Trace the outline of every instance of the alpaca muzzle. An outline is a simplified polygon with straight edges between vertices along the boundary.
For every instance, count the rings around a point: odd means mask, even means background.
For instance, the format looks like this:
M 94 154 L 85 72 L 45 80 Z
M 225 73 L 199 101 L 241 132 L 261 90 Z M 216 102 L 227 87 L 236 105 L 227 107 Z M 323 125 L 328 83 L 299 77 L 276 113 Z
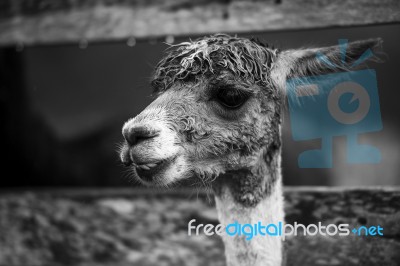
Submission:
M 165 176 L 169 169 L 173 166 L 175 159 L 178 155 L 179 148 L 176 143 L 176 133 L 166 127 L 163 122 L 146 119 L 146 121 L 143 119 L 139 120 L 135 118 L 128 121 L 124 126 L 122 131 L 125 141 L 125 143 L 121 150 L 120 157 L 122 162 L 127 166 L 131 167 L 136 178 L 140 182 L 150 186 L 165 183 L 165 181 L 168 177 Z

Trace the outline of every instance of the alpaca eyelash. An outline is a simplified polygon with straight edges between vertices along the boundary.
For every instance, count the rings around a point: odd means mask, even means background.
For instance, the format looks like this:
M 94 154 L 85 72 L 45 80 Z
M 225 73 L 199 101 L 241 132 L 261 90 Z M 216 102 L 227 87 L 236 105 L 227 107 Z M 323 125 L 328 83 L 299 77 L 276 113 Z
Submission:
M 231 88 L 227 89 L 219 89 L 216 93 L 216 98 L 218 98 L 218 94 L 222 91 L 220 90 L 228 90 L 233 93 L 232 94 L 241 98 L 245 100 L 243 101 L 246 102 L 250 97 L 252 93 L 251 92 L 236 88 Z
M 214 87 L 213 92 L 213 96 L 211 97 L 215 98 L 220 91 L 223 90 L 230 90 L 236 93 L 237 93 L 242 96 L 246 96 L 248 97 L 252 95 L 252 92 L 247 90 L 245 90 L 235 87 L 223 85 L 219 86 Z

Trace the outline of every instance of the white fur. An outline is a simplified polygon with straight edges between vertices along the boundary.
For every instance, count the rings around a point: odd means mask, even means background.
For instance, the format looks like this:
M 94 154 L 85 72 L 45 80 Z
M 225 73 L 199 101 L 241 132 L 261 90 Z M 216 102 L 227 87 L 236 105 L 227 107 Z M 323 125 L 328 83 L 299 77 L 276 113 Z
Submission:
M 178 156 L 175 160 L 173 164 L 167 169 L 163 179 L 162 181 L 164 185 L 168 185 L 174 183 L 183 179 L 187 177 L 187 173 L 186 169 L 189 169 L 188 164 L 184 156 Z
M 289 50 L 279 53 L 277 60 L 273 64 L 270 75 L 271 79 L 277 88 L 279 88 L 284 94 L 286 91 L 286 80 L 292 68 L 296 63 L 296 61 L 305 56 L 309 53 L 309 50 Z
M 236 221 L 242 224 L 248 223 L 252 224 L 260 222 L 264 224 L 283 222 L 284 218 L 283 209 L 283 201 L 281 183 L 277 182 L 270 195 L 263 199 L 256 207 L 252 208 L 244 207 L 235 201 L 229 189 L 224 187 L 220 197 L 216 197 L 216 205 L 220 222 L 224 227 L 228 224 L 232 223 Z M 226 257 L 228 266 L 280 266 L 282 263 L 282 241 L 280 237 L 276 236 L 256 236 L 249 240 L 245 240 L 243 236 L 229 236 L 225 234 L 222 236 L 225 246 Z

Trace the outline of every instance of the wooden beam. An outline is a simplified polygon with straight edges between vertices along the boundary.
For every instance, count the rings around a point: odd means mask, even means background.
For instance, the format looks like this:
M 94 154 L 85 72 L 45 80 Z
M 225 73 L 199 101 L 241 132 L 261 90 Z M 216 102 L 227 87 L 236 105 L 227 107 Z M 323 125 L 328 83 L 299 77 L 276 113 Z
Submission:
M 103 41 L 163 37 L 170 35 L 176 36 L 185 35 L 201 35 L 219 32 L 233 33 L 263 31 L 297 29 L 321 28 L 339 26 L 347 26 L 364 25 L 400 22 L 400 1 L 396 0 L 280 0 L 258 1 L 234 0 L 154 0 L 150 1 L 136 0 L 1 0 L 0 4 L 0 46 L 22 44 L 27 45 L 82 42 Z

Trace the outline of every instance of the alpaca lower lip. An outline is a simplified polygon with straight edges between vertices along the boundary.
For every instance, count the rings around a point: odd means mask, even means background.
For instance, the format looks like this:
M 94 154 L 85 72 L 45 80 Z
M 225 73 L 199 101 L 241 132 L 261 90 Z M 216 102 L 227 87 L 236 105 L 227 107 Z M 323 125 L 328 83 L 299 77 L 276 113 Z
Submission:
M 138 164 L 137 163 L 136 168 L 143 170 L 150 170 L 155 167 L 163 163 L 163 161 L 156 161 L 158 162 L 144 163 Z
M 173 160 L 173 158 L 171 159 L 163 160 L 155 162 L 147 163 L 136 164 L 136 171 L 139 177 L 144 180 L 147 181 L 152 181 L 155 174 L 162 171 L 168 167 L 170 167 L 169 166 Z

